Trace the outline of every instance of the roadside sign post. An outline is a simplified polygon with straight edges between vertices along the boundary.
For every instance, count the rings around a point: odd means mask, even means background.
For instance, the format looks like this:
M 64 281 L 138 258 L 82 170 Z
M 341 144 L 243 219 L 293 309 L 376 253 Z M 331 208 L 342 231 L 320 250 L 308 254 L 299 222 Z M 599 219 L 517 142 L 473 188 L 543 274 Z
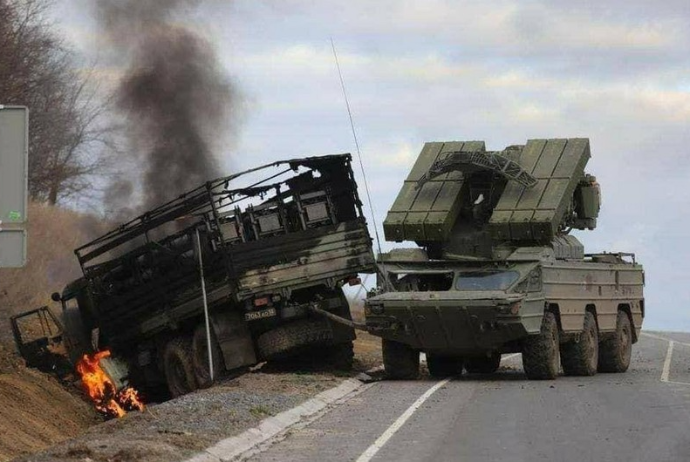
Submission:
M 28 122 L 29 112 L 26 107 L 0 105 L 0 268 L 13 268 L 25 266 L 26 260 L 27 233 L 26 229 L 28 201 Z

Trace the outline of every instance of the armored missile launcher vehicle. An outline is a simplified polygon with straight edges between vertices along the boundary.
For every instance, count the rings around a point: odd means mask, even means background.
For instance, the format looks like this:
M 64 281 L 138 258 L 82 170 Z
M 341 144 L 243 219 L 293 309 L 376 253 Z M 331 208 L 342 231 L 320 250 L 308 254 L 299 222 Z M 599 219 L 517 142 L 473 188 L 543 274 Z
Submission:
M 312 307 L 350 319 L 349 305 L 340 287 L 359 283 L 358 273 L 375 272 L 374 256 L 348 154 L 282 161 L 211 181 L 120 226 L 75 250 L 84 275 L 53 296 L 62 304 L 61 322 L 38 339 L 23 334 L 22 325 L 48 325 L 52 317 L 45 307 L 12 318 L 18 349 L 45 358 L 52 357 L 44 351 L 57 341 L 64 341 L 74 363 L 84 354 L 107 349 L 126 366 L 117 368 L 125 377 L 110 377 L 150 391 L 166 386 L 174 397 L 205 385 L 223 370 L 235 371 L 264 360 L 281 359 L 298 353 L 317 356 L 346 368 L 352 361 L 353 328 L 313 314 Z
M 435 377 L 462 373 L 491 373 L 497 370 L 503 353 L 521 353 L 526 377 L 533 379 L 554 379 L 562 368 L 566 375 L 592 375 L 598 372 L 625 372 L 629 366 L 632 346 L 638 339 L 644 316 L 644 273 L 633 254 L 617 253 L 586 254 L 582 245 L 570 230 L 595 229 L 600 208 L 600 188 L 595 177 L 584 172 L 591 153 L 588 139 L 541 139 L 510 147 L 500 152 L 486 152 L 484 142 L 427 142 L 384 221 L 385 239 L 396 242 L 413 241 L 417 247 L 395 249 L 379 258 L 383 276 L 378 288 L 367 299 L 365 309 L 367 330 L 382 338 L 385 371 L 392 378 L 407 379 L 417 377 L 421 352 L 426 353 L 428 370 Z

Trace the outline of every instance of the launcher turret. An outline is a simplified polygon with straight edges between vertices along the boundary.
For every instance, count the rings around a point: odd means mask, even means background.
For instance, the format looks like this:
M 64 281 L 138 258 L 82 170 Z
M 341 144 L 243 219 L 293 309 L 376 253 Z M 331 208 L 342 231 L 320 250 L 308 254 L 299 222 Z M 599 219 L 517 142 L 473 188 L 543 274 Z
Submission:
M 546 245 L 568 234 L 571 229 L 595 229 L 599 211 L 600 191 L 595 178 L 583 171 L 591 155 L 588 138 L 531 140 L 524 145 L 510 146 L 499 152 L 486 152 L 484 141 L 426 143 L 384 222 L 385 238 L 390 241 L 413 241 L 426 248 L 432 258 L 459 256 L 485 258 L 496 257 L 498 249 Z

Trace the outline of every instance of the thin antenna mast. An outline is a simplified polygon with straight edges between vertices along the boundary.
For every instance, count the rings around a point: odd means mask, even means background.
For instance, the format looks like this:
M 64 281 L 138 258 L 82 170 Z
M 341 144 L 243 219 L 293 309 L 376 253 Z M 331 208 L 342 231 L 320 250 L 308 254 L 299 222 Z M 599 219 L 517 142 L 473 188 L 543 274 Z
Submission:
M 356 148 L 359 163 L 363 179 L 371 216 L 374 227 L 379 257 L 382 253 L 382 251 L 380 239 L 372 201 L 365 170 L 363 164 L 361 152 L 356 132 L 351 109 L 344 81 L 342 74 L 336 49 L 333 38 L 331 38 L 331 44 L 340 80 L 342 90 L 347 109 L 352 132 Z

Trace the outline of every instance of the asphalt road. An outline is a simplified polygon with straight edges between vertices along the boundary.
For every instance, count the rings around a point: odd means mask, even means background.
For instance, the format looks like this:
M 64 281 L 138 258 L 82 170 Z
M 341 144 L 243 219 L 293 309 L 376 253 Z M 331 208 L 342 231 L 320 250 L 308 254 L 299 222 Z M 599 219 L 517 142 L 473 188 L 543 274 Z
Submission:
M 507 368 L 491 376 L 464 376 L 448 381 L 425 380 L 405 382 L 377 382 L 304 428 L 292 430 L 286 438 L 251 458 L 251 462 L 394 461 L 509 461 L 513 462 L 596 461 L 657 462 L 690 460 L 690 334 L 649 333 L 633 347 L 633 363 L 626 374 L 599 374 L 593 377 L 560 377 L 554 381 L 528 381 L 523 374 L 519 355 L 515 355 L 502 362 Z

